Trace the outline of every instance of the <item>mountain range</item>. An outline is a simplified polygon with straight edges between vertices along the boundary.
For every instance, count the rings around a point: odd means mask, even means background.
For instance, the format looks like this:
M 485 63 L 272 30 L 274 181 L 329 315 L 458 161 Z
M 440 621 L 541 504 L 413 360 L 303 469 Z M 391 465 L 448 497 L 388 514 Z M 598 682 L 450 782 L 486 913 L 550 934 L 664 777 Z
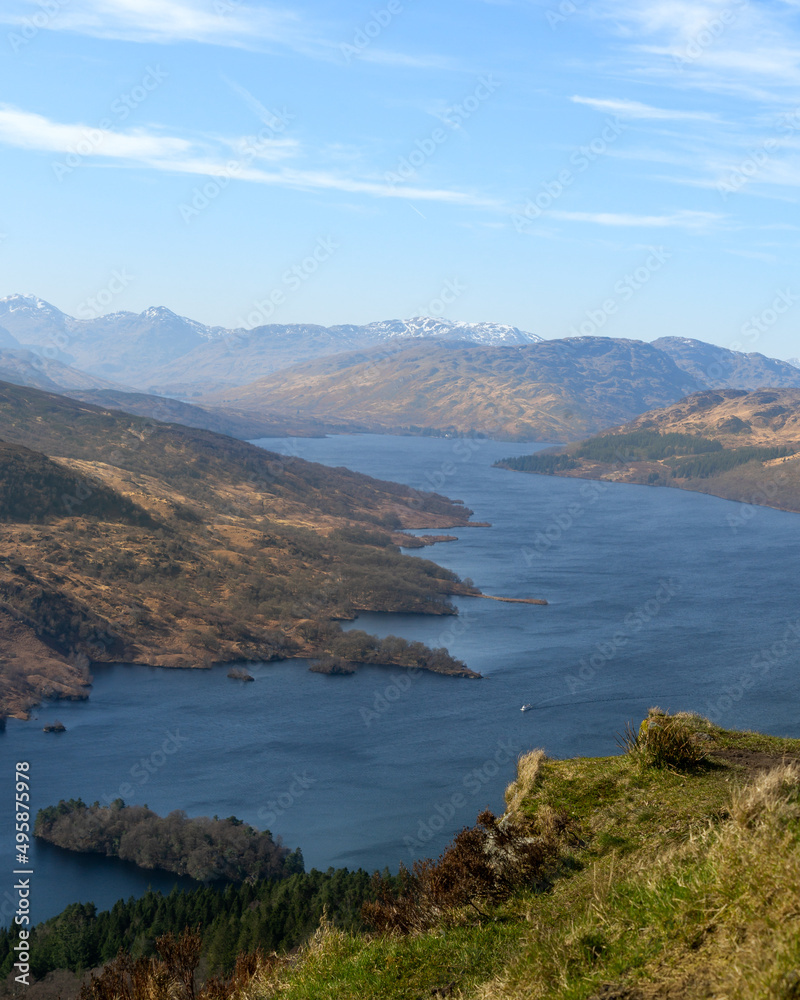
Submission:
M 344 325 L 329 327 L 301 324 L 259 326 L 253 329 L 210 327 L 176 314 L 164 307 L 151 307 L 141 313 L 118 312 L 92 318 L 75 319 L 36 296 L 11 295 L 0 300 L 0 323 L 9 342 L 0 335 L 0 348 L 30 347 L 49 360 L 57 360 L 97 377 L 124 383 L 136 389 L 188 397 L 227 385 L 239 385 L 298 362 L 348 350 L 363 349 L 403 338 L 463 340 L 486 344 L 519 344 L 537 342 L 540 338 L 512 327 L 491 323 L 462 324 L 442 319 L 420 318 L 372 323 L 365 326 Z
M 582 337 L 547 340 L 514 327 L 491 323 L 463 323 L 425 317 L 329 327 L 304 324 L 271 325 L 234 329 L 208 326 L 159 307 L 94 317 L 84 304 L 75 319 L 36 296 L 12 295 L 0 300 L 0 379 L 58 392 L 135 413 L 250 438 L 280 434 L 314 435 L 332 430 L 474 434 L 545 441 L 570 441 L 634 418 L 651 407 L 667 405 L 694 391 L 711 388 L 800 387 L 800 368 L 759 354 L 737 352 L 683 337 L 664 337 L 651 343 L 602 337 Z M 164 396 L 174 399 L 165 418 Z
M 645 343 L 604 338 L 580 338 L 498 347 L 470 343 L 414 342 L 399 340 L 391 347 L 343 354 L 298 365 L 281 373 L 280 379 L 268 377 L 246 386 L 209 395 L 204 401 L 214 406 L 231 406 L 257 414 L 263 409 L 279 413 L 298 413 L 328 420 L 352 419 L 376 431 L 391 432 L 421 430 L 468 434 L 474 432 L 494 437 L 552 441 L 572 439 L 680 398 L 697 388 L 697 381 L 680 370 L 667 355 Z
M 663 338 L 653 343 L 602 337 L 579 337 L 510 346 L 486 346 L 473 343 L 399 340 L 392 345 L 310 361 L 283 371 L 279 380 L 269 376 L 242 387 L 209 394 L 201 400 L 214 407 L 233 407 L 256 415 L 267 412 L 341 422 L 352 419 L 371 429 L 385 432 L 432 431 L 540 441 L 569 441 L 631 419 L 649 409 L 675 402 L 687 394 L 709 387 L 800 387 L 800 371 L 787 363 L 755 354 L 742 354 L 685 338 Z

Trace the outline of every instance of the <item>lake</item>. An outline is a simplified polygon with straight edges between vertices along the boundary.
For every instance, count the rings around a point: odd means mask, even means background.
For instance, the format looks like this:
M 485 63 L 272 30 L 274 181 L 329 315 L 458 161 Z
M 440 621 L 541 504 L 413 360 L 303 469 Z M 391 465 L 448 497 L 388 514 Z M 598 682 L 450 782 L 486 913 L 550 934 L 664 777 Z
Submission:
M 181 807 L 191 815 L 237 816 L 303 849 L 307 868 L 335 866 L 382 868 L 436 853 L 485 806 L 499 811 L 519 753 L 542 745 L 553 757 L 615 753 L 615 734 L 654 706 L 698 711 L 723 725 L 800 737 L 798 714 L 800 622 L 792 569 L 800 551 L 800 516 L 676 490 L 526 475 L 492 468 L 495 459 L 536 450 L 531 444 L 358 435 L 262 442 L 271 449 L 461 498 L 491 528 L 454 528 L 458 541 L 414 551 L 471 578 L 488 595 L 547 598 L 548 607 L 460 598 L 458 618 L 368 614 L 349 626 L 443 645 L 485 676 L 478 682 L 368 667 L 347 678 L 311 674 L 303 662 L 255 665 L 252 685 L 228 680 L 224 666 L 208 671 L 174 671 L 118 666 L 97 668 L 90 701 L 41 706 L 32 722 L 10 720 L 0 742 L 10 790 L 13 761 L 30 760 L 35 809 L 71 797 L 144 803 L 162 814 Z M 167 890 L 176 880 L 106 859 L 77 856 L 46 845 L 34 848 L 33 917 L 43 920 L 77 899 L 108 907 L 119 897 L 143 892 L 149 883 Z M 65 734 L 43 734 L 41 726 L 57 717 L 68 727 Z M 10 878 L 0 893 L 0 918 L 7 920 Z M 10 873 L 14 856 L 3 846 L 2 869 Z

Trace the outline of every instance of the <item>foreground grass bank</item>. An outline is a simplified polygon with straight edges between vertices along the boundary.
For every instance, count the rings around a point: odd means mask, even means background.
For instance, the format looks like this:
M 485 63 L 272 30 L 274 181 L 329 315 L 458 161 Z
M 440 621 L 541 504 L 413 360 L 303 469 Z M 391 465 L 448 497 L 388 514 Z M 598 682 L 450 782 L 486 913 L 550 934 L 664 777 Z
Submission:
M 84 988 L 85 999 L 176 1000 L 198 995 L 205 1000 L 416 1000 L 430 996 L 465 1000 L 705 998 L 800 998 L 800 741 L 723 730 L 694 715 L 667 716 L 654 709 L 640 729 L 621 734 L 619 756 L 554 761 L 538 750 L 519 759 L 517 780 L 507 789 L 507 814 L 482 842 L 491 862 L 506 871 L 514 851 L 532 851 L 539 860 L 527 876 L 505 892 L 476 877 L 475 853 L 466 852 L 408 876 L 407 890 L 417 931 L 358 934 L 324 922 L 305 947 L 287 956 L 254 955 L 240 962 L 237 976 L 196 989 L 174 975 L 175 941 L 164 946 L 165 961 Z M 501 855 L 502 838 L 508 830 L 517 831 L 509 852 Z
M 683 997 L 800 998 L 800 769 L 800 741 L 724 731 L 695 716 L 679 716 L 700 753 L 686 765 L 651 758 L 642 739 L 616 757 L 551 761 L 537 751 L 520 760 L 518 780 L 507 790 L 509 816 L 541 826 L 546 817 L 570 816 L 562 841 L 559 871 L 547 891 L 522 890 L 482 918 L 469 908 L 453 911 L 434 929 L 421 934 L 367 939 L 324 928 L 295 960 L 256 977 L 244 992 L 250 1000 L 347 1000 L 368 997 L 405 1000 L 433 995 L 485 1000 Z

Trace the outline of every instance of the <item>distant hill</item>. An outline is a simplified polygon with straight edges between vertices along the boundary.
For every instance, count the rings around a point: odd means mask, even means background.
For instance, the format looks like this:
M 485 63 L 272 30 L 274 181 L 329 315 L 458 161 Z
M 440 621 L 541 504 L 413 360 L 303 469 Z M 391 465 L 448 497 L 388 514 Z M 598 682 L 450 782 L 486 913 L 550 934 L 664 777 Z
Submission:
M 663 337 L 653 341 L 652 345 L 668 354 L 679 368 L 687 372 L 701 384 L 713 388 L 727 387 L 753 389 L 763 387 L 800 387 L 800 372 L 791 363 L 770 358 L 758 353 L 744 353 L 717 347 L 697 340 L 677 337 Z
M 413 666 L 459 676 L 476 676 L 446 653 L 399 639 L 375 640 L 359 631 L 343 632 L 337 622 L 366 609 L 452 615 L 449 595 L 478 593 L 446 569 L 399 552 L 403 529 L 466 525 L 472 512 L 446 498 L 270 452 L 219 434 L 113 411 L 38 390 L 0 382 L 0 663 L 0 715 L 21 714 L 42 695 L 81 697 L 91 662 L 130 662 L 166 666 L 204 666 L 212 663 L 312 655 L 340 657 L 348 661 Z
M 119 312 L 93 318 L 73 318 L 51 304 L 34 296 L 11 295 L 0 300 L 0 323 L 23 345 L 34 348 L 48 359 L 61 361 L 103 378 L 139 387 L 141 374 L 189 352 L 194 347 L 226 332 L 220 329 L 210 328 L 175 314 L 163 307 L 151 308 L 140 314 Z
M 393 345 L 345 354 L 296 366 L 281 373 L 280 379 L 268 377 L 241 388 L 211 394 L 203 401 L 211 405 L 230 406 L 251 412 L 298 413 L 321 420 L 354 420 L 375 430 L 431 430 L 454 433 L 480 433 L 502 438 L 548 441 L 569 440 L 631 418 L 652 407 L 667 404 L 698 388 L 697 381 L 677 367 L 665 353 L 641 341 L 586 337 L 500 347 L 467 343 L 398 341 Z
M 263 377 L 303 362 L 383 345 L 395 346 L 401 340 L 429 341 L 458 340 L 496 346 L 539 342 L 541 338 L 513 327 L 490 323 L 460 323 L 444 320 L 417 317 L 413 319 L 371 323 L 364 326 L 344 325 L 329 327 L 296 324 L 263 326 L 250 330 L 231 330 L 224 338 L 196 347 L 192 352 L 150 373 L 151 388 L 191 398 L 230 386 L 247 384 L 257 377 Z
M 743 502 L 800 511 L 800 389 L 783 388 L 749 391 L 733 389 L 709 390 L 697 393 L 668 407 L 653 410 L 624 425 L 562 449 L 502 461 L 501 466 L 519 471 L 688 489 Z M 746 515 L 731 511 L 732 523 L 745 521 Z
M 8 349 L 0 346 L 0 380 L 56 392 L 116 389 L 122 388 L 113 383 L 70 366 L 59 361 L 46 358 L 24 348 Z
M 156 416 L 162 405 L 145 397 L 171 397 L 200 404 L 201 410 L 173 408 L 176 420 L 229 433 L 254 436 L 288 433 L 311 434 L 334 430 L 355 431 L 482 433 L 497 437 L 555 441 L 571 441 L 703 388 L 800 387 L 800 370 L 788 362 L 724 349 L 690 338 L 663 337 L 650 344 L 594 336 L 545 341 L 536 334 L 493 322 L 471 323 L 425 317 L 326 327 L 312 324 L 277 324 L 231 329 L 208 326 L 160 307 L 93 317 L 85 303 L 77 319 L 36 296 L 12 295 L 0 300 L 0 378 L 69 394 L 104 391 L 101 403 Z M 108 395 L 134 389 L 136 400 Z M 21 344 L 39 358 L 19 354 Z M 221 407 L 241 412 L 221 414 Z
M 464 323 L 421 317 L 368 324 L 325 327 L 305 324 L 265 325 L 251 329 L 211 327 L 176 314 L 164 307 L 152 307 L 139 314 L 123 311 L 93 318 L 74 318 L 36 296 L 11 295 L 0 300 L 0 323 L 20 343 L 91 374 L 149 391 L 190 397 L 232 384 L 242 384 L 301 361 L 356 349 L 362 349 L 406 337 L 418 339 L 459 339 L 488 344 L 531 343 L 541 338 L 516 328 L 493 323 Z
M 208 430 L 245 440 L 275 437 L 300 437 L 319 436 L 339 430 L 349 432 L 355 429 L 352 425 L 339 426 L 310 419 L 278 415 L 258 415 L 227 409 L 200 406 L 167 397 L 141 393 L 97 389 L 84 391 L 61 391 L 64 395 L 99 406 L 161 421 L 180 424 L 189 427 Z
M 8 330 L 3 327 L 0 327 L 0 350 L 13 350 L 20 349 L 22 345 L 20 343 Z
M 98 405 L 156 419 L 214 431 L 247 440 L 275 436 L 315 436 L 336 428 L 315 421 L 275 416 L 262 417 L 196 406 L 172 398 L 133 392 L 55 360 L 49 360 L 27 350 L 0 350 L 0 381 L 51 391 Z

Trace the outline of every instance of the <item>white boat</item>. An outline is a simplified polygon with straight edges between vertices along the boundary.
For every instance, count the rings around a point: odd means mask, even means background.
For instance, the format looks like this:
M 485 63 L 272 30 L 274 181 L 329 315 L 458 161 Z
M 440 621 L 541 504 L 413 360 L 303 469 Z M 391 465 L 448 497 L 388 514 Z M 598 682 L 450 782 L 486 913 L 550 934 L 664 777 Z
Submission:
M 526 712 L 530 710 L 534 707 L 532 704 L 523 704 L 521 708 L 521 712 Z

